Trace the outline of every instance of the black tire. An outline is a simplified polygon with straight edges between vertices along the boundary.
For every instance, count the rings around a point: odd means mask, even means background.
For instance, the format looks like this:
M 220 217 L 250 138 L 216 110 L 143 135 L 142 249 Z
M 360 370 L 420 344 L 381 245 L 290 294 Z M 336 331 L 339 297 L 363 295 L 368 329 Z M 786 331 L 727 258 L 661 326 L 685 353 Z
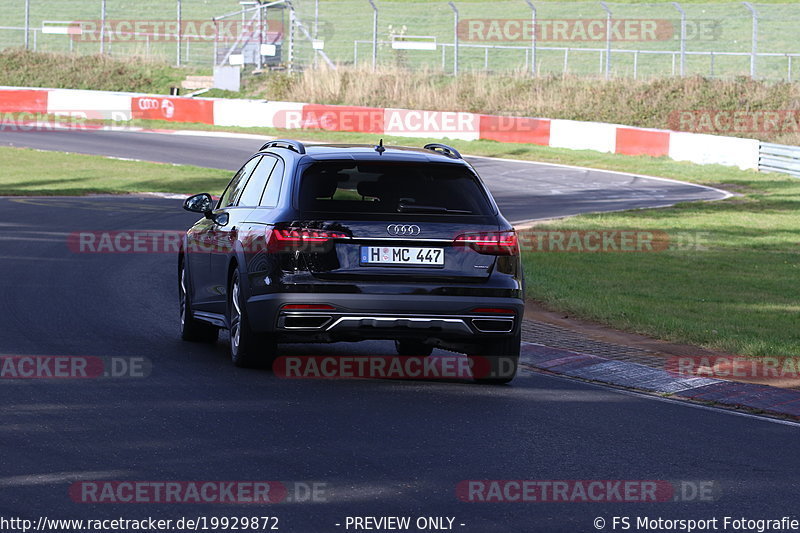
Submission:
M 239 273 L 234 269 L 229 286 L 228 299 L 229 349 L 231 360 L 235 366 L 243 368 L 271 368 L 277 353 L 277 344 L 271 336 L 253 332 L 250 326 L 245 305 L 246 298 L 242 297 Z
M 491 384 L 496 385 L 508 383 L 513 380 L 517 372 L 520 354 L 521 334 L 518 334 L 478 346 L 468 356 L 471 360 L 475 381 L 482 384 Z
M 185 262 L 181 262 L 178 281 L 180 314 L 181 334 L 182 341 L 194 342 L 215 343 L 218 338 L 219 330 L 216 326 L 194 319 L 192 315 L 191 298 L 188 289 L 188 283 Z
M 399 356 L 416 356 L 425 357 L 430 356 L 433 350 L 433 346 L 426 345 L 422 342 L 410 340 L 395 340 L 395 348 Z

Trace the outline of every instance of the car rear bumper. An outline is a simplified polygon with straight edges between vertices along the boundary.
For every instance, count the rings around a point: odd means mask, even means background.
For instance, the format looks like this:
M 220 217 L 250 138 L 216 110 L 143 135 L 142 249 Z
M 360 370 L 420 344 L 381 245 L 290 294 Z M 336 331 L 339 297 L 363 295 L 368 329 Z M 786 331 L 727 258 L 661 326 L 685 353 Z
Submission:
M 357 294 L 303 294 L 278 293 L 252 297 L 246 306 L 253 331 L 274 333 L 285 342 L 322 342 L 353 341 L 369 339 L 413 339 L 431 343 L 476 342 L 516 334 L 519 329 L 524 307 L 523 300 L 514 298 L 480 298 L 457 296 L 373 295 Z M 284 305 L 304 305 L 329 306 L 333 309 L 286 309 Z M 508 313 L 487 313 L 475 309 L 503 309 Z

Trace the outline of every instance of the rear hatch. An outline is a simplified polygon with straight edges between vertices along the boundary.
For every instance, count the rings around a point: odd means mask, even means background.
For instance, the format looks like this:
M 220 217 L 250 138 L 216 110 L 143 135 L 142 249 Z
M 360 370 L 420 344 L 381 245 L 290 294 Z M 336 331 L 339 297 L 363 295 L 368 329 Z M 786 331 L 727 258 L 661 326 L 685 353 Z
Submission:
M 298 255 L 298 266 L 320 280 L 367 280 L 397 282 L 401 280 L 478 283 L 489 278 L 499 256 L 517 254 L 516 237 L 508 227 L 501 227 L 494 203 L 472 169 L 464 163 L 413 162 L 387 160 L 377 161 L 330 160 L 315 162 L 304 166 L 296 195 L 297 208 L 303 218 L 276 226 L 270 239 L 272 249 L 286 247 Z

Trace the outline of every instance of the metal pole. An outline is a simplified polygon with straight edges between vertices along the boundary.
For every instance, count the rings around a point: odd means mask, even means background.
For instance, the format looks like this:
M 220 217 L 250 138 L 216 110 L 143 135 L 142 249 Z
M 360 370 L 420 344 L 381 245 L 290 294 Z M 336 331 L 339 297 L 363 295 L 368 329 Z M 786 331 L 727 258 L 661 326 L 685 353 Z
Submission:
M 101 0 L 101 17 L 100 40 L 100 51 L 101 55 L 105 53 L 105 33 L 106 11 L 106 0 Z
M 529 0 L 525 0 L 527 4 L 531 9 L 532 14 L 531 19 L 532 24 L 531 37 L 531 54 L 532 60 L 530 66 L 531 73 L 534 77 L 536 74 L 536 64 L 537 42 L 537 30 L 536 26 L 537 20 L 537 13 L 536 8 L 533 3 Z
M 758 30 L 758 14 L 754 7 L 748 2 L 742 2 L 745 7 L 749 9 L 752 15 L 752 45 L 751 56 L 750 75 L 753 80 L 756 75 L 757 42 Z
M 368 0 L 373 10 L 373 36 L 372 59 L 372 70 L 375 71 L 377 67 L 377 45 L 378 23 L 378 10 L 373 0 Z
M 454 75 L 457 76 L 459 68 L 459 38 L 458 34 L 459 14 L 458 10 L 455 5 L 451 0 L 448 4 L 452 9 L 454 13 Z
M 605 2 L 600 2 L 601 7 L 603 8 L 607 15 L 606 42 L 605 71 L 605 78 L 607 81 L 610 77 L 611 61 L 611 34 L 612 18 L 612 14 L 610 10 Z
M 217 21 L 214 17 L 212 20 L 214 22 L 215 30 L 213 48 L 213 56 L 212 65 L 216 67 L 217 65 L 218 55 L 219 41 L 218 43 L 219 36 L 218 25 Z
M 177 0 L 177 44 L 176 48 L 177 56 L 177 66 L 181 66 L 181 57 L 182 27 L 181 29 L 182 21 L 182 0 Z
M 677 2 L 672 2 L 672 5 L 679 11 L 681 18 L 681 25 L 680 48 L 680 76 L 685 76 L 685 69 L 686 47 L 686 12 L 682 8 Z
M 289 51 L 288 68 L 289 72 L 293 72 L 294 64 L 294 37 L 295 17 L 295 13 L 294 8 L 290 5 L 290 13 L 289 20 L 290 18 L 289 37 Z
M 314 23 L 313 31 L 312 36 L 313 34 L 313 40 L 318 40 L 319 11 L 319 0 L 315 0 Z M 318 59 L 318 55 L 315 49 L 314 58 L 314 66 L 316 69 Z
M 637 80 L 638 72 L 638 66 L 639 50 L 636 50 L 634 53 L 633 74 L 634 80 Z
M 313 36 L 315 40 L 318 39 L 318 35 L 319 13 L 319 0 L 315 0 L 315 6 L 314 23 Z
M 788 77 L 787 81 L 791 83 L 792 81 L 792 56 L 787 54 L 788 60 Z
M 29 47 L 29 34 L 30 12 L 30 0 L 25 0 L 25 27 L 24 44 L 26 51 Z
M 259 4 L 258 15 L 258 24 L 257 22 L 259 38 L 258 41 L 259 45 L 257 53 L 257 69 L 261 70 L 263 66 L 263 60 L 261 50 L 263 43 L 263 38 L 264 34 L 263 29 L 264 20 L 263 13 L 263 7 Z

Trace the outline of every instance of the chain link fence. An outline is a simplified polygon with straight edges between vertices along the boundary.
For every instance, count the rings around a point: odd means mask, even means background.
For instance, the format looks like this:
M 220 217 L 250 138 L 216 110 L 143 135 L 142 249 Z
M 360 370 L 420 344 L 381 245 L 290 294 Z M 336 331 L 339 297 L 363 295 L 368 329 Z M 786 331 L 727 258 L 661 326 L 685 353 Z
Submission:
M 704 4 L 671 2 L 644 4 L 592 2 L 539 2 L 528 0 L 410 2 L 395 0 L 196 0 L 76 0 L 61 3 L 50 0 L 0 0 L 4 25 L 0 27 L 0 48 L 21 47 L 42 51 L 145 57 L 174 63 L 201 66 L 236 64 L 297 70 L 322 65 L 355 65 L 374 68 L 424 69 L 449 75 L 473 71 L 500 72 L 525 72 L 532 75 L 569 74 L 584 76 L 646 78 L 676 75 L 701 75 L 711 77 L 749 76 L 760 79 L 795 81 L 800 75 L 800 43 L 795 34 L 800 22 L 800 4 L 753 4 L 746 2 Z

